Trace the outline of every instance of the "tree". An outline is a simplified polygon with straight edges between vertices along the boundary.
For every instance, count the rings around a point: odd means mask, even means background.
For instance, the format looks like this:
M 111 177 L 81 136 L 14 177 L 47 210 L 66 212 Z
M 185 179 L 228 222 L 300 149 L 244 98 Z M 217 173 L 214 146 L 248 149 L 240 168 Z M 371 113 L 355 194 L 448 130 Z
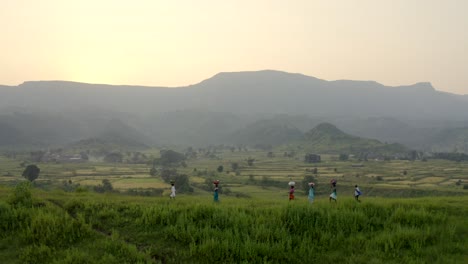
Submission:
M 157 170 L 154 166 L 150 169 L 149 174 L 152 176 L 156 176 L 157 174 Z
M 101 184 L 97 186 L 94 186 L 94 190 L 99 193 L 110 192 L 114 191 L 113 190 L 113 187 L 111 183 L 108 179 L 103 179 Z
M 253 166 L 255 159 L 254 159 L 250 157 L 247 159 L 247 162 L 249 166 Z
M 236 162 L 232 163 L 231 162 L 231 167 L 233 171 L 237 171 L 239 168 L 239 164 Z
M 188 176 L 185 174 L 177 174 L 175 178 L 174 179 L 174 183 L 177 189 L 180 193 L 185 193 L 192 192 L 194 191 L 192 187 L 190 185 Z
M 313 154 L 309 153 L 305 155 L 304 161 L 307 163 L 317 163 L 321 161 L 321 156 L 317 154 Z
M 89 159 L 89 155 L 85 152 L 80 152 L 81 159 L 88 161 Z
M 110 163 L 122 163 L 123 159 L 123 155 L 119 152 L 113 152 L 108 154 L 104 157 L 104 161 Z
M 160 153 L 161 156 L 159 160 L 161 165 L 166 166 L 184 161 L 186 158 L 187 157 L 183 154 L 172 150 L 161 150 Z
M 163 169 L 160 174 L 162 179 L 166 182 L 170 182 L 170 180 L 174 180 L 174 179 L 178 174 L 176 170 L 174 169 Z
M 347 154 L 340 154 L 339 156 L 339 160 L 342 161 L 347 161 L 349 159 L 349 155 Z
M 221 164 L 220 166 L 218 166 L 217 170 L 219 173 L 223 172 L 224 168 Z
M 31 182 L 32 182 L 39 177 L 40 170 L 36 165 L 32 164 L 26 167 L 22 174 L 22 176 Z

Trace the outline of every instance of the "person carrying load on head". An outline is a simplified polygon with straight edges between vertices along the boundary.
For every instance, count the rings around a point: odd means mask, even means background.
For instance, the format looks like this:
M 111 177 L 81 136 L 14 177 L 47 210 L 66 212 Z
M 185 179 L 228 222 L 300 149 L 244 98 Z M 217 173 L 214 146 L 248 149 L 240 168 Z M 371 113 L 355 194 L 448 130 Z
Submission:
M 294 198 L 294 194 L 295 188 L 294 190 L 295 184 L 295 182 L 293 181 L 291 181 L 287 184 L 290 186 L 289 195 L 289 200 L 294 200 L 295 196 Z
M 213 181 L 214 186 L 215 184 L 214 193 L 214 200 L 215 202 L 219 202 L 219 190 L 218 186 L 220 181 L 218 180 L 214 180 L 216 181 Z
M 309 186 L 308 199 L 310 203 L 313 203 L 314 199 L 314 191 L 315 193 L 314 185 L 316 185 L 312 182 L 309 182 L 308 184 Z
M 332 192 L 329 197 L 329 199 L 330 203 L 332 199 L 336 202 L 337 202 L 337 194 L 336 187 L 337 181 L 334 179 L 332 179 L 331 182 L 331 186 Z

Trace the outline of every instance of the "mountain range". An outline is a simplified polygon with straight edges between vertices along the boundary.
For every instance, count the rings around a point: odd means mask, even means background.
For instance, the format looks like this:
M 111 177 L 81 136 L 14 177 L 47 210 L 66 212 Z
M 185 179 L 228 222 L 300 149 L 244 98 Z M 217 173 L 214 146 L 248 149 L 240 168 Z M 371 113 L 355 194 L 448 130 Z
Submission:
M 277 71 L 267 71 L 220 73 L 197 84 L 181 87 L 146 87 L 142 86 L 89 84 L 63 81 L 38 81 L 26 82 L 17 86 L 0 86 L 0 146 L 38 146 L 67 144 L 81 140 L 101 137 L 106 125 L 112 120 L 116 120 L 134 132 L 129 133 L 144 145 L 202 145 L 227 143 L 234 144 L 270 144 L 275 145 L 296 139 L 320 123 L 330 122 L 345 132 L 356 136 L 376 139 L 390 143 L 398 142 L 414 148 L 430 150 L 439 149 L 464 149 L 460 146 L 468 137 L 466 130 L 468 126 L 468 95 L 457 95 L 435 90 L 430 83 L 419 83 L 412 85 L 394 87 L 386 86 L 373 81 L 352 81 L 348 80 L 328 81 L 308 76 Z M 457 140 L 442 140 L 444 135 L 457 138 Z

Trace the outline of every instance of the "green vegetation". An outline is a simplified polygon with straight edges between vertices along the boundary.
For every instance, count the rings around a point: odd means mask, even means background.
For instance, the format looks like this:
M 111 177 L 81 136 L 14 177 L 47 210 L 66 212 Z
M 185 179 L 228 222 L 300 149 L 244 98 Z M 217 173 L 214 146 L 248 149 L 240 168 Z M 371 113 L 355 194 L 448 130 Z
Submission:
M 352 155 L 340 159 L 340 155 L 321 155 L 321 161 L 313 164 L 303 162 L 306 152 L 260 151 L 239 147 L 233 151 L 229 145 L 188 151 L 182 165 L 182 150 L 171 152 L 176 159 L 167 162 L 171 167 L 159 167 L 150 163 L 109 163 L 93 161 L 79 163 L 53 162 L 37 162 L 42 174 L 32 183 L 20 176 L 29 162 L 20 153 L 13 157 L 0 156 L 0 258 L 3 263 L 205 263 L 209 262 L 238 263 L 286 263 L 310 261 L 320 263 L 344 262 L 349 263 L 466 263 L 468 248 L 467 193 L 468 163 L 445 160 L 360 160 Z M 328 202 L 330 179 L 338 179 L 338 200 L 337 204 Z M 287 192 L 290 178 L 297 182 L 296 200 L 288 203 Z M 315 182 L 316 200 L 312 205 L 308 203 L 306 193 L 310 181 Z M 213 203 L 213 183 L 216 178 L 220 180 L 220 203 Z M 352 196 L 355 183 L 363 190 L 362 203 L 355 202 Z M 162 153 L 157 149 L 138 154 L 138 159 L 144 155 L 154 161 Z M 177 199 L 169 200 L 170 183 L 173 179 L 177 190 Z
M 304 201 L 274 201 L 231 198 L 225 197 L 220 204 L 214 204 L 208 196 L 183 196 L 174 201 L 164 198 L 139 198 L 113 194 L 74 193 L 33 191 L 33 202 L 27 202 L 29 187 L 21 185 L 16 189 L 2 188 L 0 202 L 0 257 L 3 263 L 207 263 L 212 262 L 235 263 L 281 263 L 302 262 L 306 260 L 323 263 L 345 262 L 351 263 L 461 263 L 467 260 L 468 227 L 467 216 L 467 197 L 449 198 L 388 199 L 377 198 L 360 203 L 345 198 L 337 204 L 331 204 L 323 198 L 311 205 Z
M 335 154 L 344 153 L 348 153 L 357 154 L 363 152 L 367 152 L 387 154 L 404 153 L 408 152 L 407 148 L 400 144 L 384 144 L 377 140 L 362 138 L 346 134 L 330 123 L 321 123 L 304 135 L 304 139 L 294 145 L 306 151 L 314 151 L 320 153 L 331 153 Z

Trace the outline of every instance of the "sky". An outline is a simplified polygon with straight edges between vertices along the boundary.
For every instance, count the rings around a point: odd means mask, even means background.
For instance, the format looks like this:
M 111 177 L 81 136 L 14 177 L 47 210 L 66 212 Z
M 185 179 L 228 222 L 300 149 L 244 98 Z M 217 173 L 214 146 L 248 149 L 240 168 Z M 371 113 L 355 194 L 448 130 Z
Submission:
M 396 86 L 413 84 L 419 82 L 431 82 L 437 90 L 460 94 L 468 94 L 468 1 L 462 0 L 229 0 L 0 0 L 0 85 L 14 85 L 33 80 L 65 80 L 91 83 L 124 84 L 173 87 L 195 84 L 220 72 L 250 71 L 271 69 L 304 74 L 327 80 L 347 79 L 354 80 L 374 80 L 386 85 Z

